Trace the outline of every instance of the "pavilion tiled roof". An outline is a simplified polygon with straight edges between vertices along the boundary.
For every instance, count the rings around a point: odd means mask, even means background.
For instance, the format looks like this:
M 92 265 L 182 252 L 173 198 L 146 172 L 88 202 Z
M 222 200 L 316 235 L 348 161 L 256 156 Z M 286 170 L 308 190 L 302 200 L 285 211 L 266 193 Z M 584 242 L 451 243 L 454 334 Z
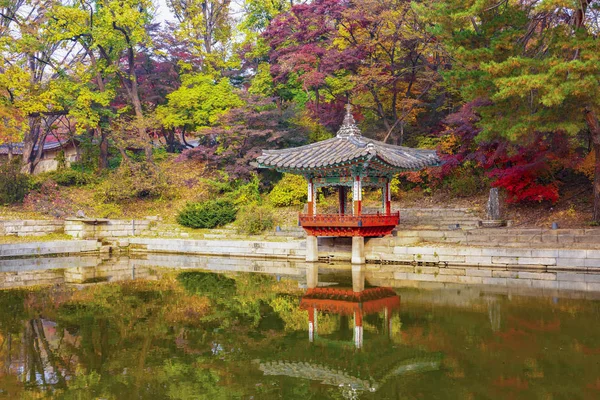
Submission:
M 440 165 L 440 160 L 435 150 L 426 150 L 392 145 L 371 139 L 362 136 L 359 129 L 356 125 L 349 108 L 343 124 L 334 138 L 299 147 L 279 150 L 264 150 L 257 160 L 260 167 L 282 170 L 313 170 L 334 167 L 356 161 L 368 161 L 377 162 L 397 171 L 410 170 L 417 170 L 430 166 Z

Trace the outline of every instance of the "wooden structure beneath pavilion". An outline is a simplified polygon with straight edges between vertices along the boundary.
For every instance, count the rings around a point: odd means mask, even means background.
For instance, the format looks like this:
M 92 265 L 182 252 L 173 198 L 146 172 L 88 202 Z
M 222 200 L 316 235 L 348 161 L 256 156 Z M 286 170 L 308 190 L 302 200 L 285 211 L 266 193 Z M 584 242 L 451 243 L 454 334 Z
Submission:
M 418 149 L 392 145 L 363 137 L 353 118 L 349 104 L 343 124 L 334 138 L 295 148 L 278 150 L 264 150 L 257 160 L 259 167 L 274 169 L 278 171 L 302 175 L 307 179 L 308 185 L 307 206 L 305 212 L 299 215 L 299 223 L 307 233 L 307 261 L 316 261 L 316 236 L 325 236 L 363 238 L 390 234 L 399 222 L 400 214 L 391 210 L 390 182 L 395 174 L 405 171 L 417 170 L 430 166 L 440 165 L 440 160 L 435 151 Z M 317 188 L 327 186 L 338 187 L 338 212 L 334 214 L 318 213 L 316 199 Z M 373 213 L 364 213 L 362 206 L 362 187 L 379 187 L 382 191 L 381 211 Z M 347 206 L 349 193 L 352 195 L 352 207 Z M 364 248 L 364 238 L 361 242 Z

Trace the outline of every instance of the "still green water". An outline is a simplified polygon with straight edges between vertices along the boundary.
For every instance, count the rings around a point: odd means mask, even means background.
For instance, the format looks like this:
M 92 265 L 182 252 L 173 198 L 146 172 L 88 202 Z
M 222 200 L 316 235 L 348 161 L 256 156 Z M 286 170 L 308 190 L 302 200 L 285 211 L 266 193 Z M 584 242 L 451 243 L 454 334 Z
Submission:
M 115 399 L 342 399 L 600 399 L 600 302 L 595 300 L 516 293 L 506 294 L 466 287 L 447 289 L 376 288 L 368 273 L 348 269 L 297 270 L 287 275 L 241 272 L 218 272 L 161 268 L 140 279 L 121 280 L 87 279 L 84 283 L 0 290 L 0 398 Z

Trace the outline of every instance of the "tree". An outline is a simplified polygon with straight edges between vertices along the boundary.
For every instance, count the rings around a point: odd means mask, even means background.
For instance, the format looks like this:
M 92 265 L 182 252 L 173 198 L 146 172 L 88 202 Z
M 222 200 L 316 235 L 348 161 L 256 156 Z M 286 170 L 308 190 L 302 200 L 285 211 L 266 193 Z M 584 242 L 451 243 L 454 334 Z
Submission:
M 356 51 L 352 48 L 339 49 L 334 44 L 338 27 L 345 6 L 341 0 L 318 0 L 313 3 L 296 5 L 287 12 L 279 15 L 273 20 L 263 35 L 271 50 L 269 54 L 270 70 L 275 84 L 286 86 L 278 93 L 280 97 L 290 99 L 290 94 L 294 94 L 294 89 L 299 89 L 306 93 L 310 101 L 314 103 L 314 114 L 320 116 L 322 111 L 321 102 L 327 102 L 340 93 L 345 97 L 343 91 L 333 92 L 328 84 L 330 79 L 343 77 L 349 74 L 359 60 Z
M 196 60 L 202 72 L 210 74 L 219 74 L 225 69 L 230 68 L 236 64 L 231 59 L 232 29 L 232 22 L 230 16 L 230 0 L 207 0 L 199 1 L 177 0 L 169 0 L 168 5 L 177 18 L 179 23 L 175 29 L 174 35 L 176 39 L 185 44 L 183 51 L 189 53 L 188 59 Z M 193 68 L 194 65 L 187 64 L 187 68 Z
M 149 134 L 139 90 L 137 72 L 135 67 L 136 55 L 142 45 L 149 44 L 150 40 L 147 29 L 152 17 L 153 5 L 152 0 L 130 0 L 119 2 L 104 0 L 98 4 L 98 12 L 97 16 L 98 22 L 92 34 L 104 62 L 114 70 L 122 86 L 133 109 L 135 117 L 135 125 L 140 137 L 144 142 L 144 150 L 147 162 L 152 162 L 152 140 Z
M 523 144 L 534 144 L 539 134 L 568 134 L 574 142 L 581 132 L 587 132 L 592 149 L 596 155 L 593 220 L 600 223 L 600 125 L 597 120 L 600 110 L 600 83 L 597 78 L 600 73 L 600 41 L 598 37 L 598 2 L 591 0 L 568 2 L 551 0 L 542 2 L 530 1 L 515 2 L 501 1 L 448 0 L 435 3 L 433 17 L 436 24 L 434 31 L 455 59 L 452 71 L 448 75 L 449 81 L 459 88 L 464 99 L 471 100 L 481 97 L 491 100 L 490 104 L 479 109 L 481 116 L 481 138 L 500 137 Z
M 201 128 L 205 128 L 215 124 L 220 116 L 226 113 L 229 109 L 242 105 L 242 101 L 234 92 L 227 77 L 216 81 L 209 75 L 199 73 L 182 75 L 182 84 L 178 89 L 167 95 L 168 103 L 157 108 L 157 117 L 167 129 L 180 129 L 184 136 L 186 132 L 191 133 L 197 133 Z
M 249 178 L 254 169 L 250 164 L 260 154 L 262 149 L 295 146 L 305 143 L 308 135 L 302 127 L 295 124 L 291 121 L 295 111 L 290 107 L 282 114 L 270 98 L 265 98 L 261 96 L 244 94 L 241 98 L 243 101 L 242 105 L 231 109 L 220 117 L 215 125 L 201 131 L 200 142 L 197 147 L 184 151 L 180 158 L 184 159 L 188 158 L 203 161 L 210 165 L 224 170 L 233 178 Z
M 427 30 L 425 21 L 414 9 L 411 2 L 404 0 L 367 0 L 355 3 L 344 10 L 335 45 L 341 49 L 355 49 L 360 55 L 361 61 L 353 75 L 348 78 L 352 85 L 352 94 L 357 105 L 375 114 L 385 127 L 384 142 L 398 134 L 395 138 L 400 145 L 404 140 L 404 128 L 407 123 L 415 123 L 417 115 L 427 109 L 429 99 L 435 100 L 441 82 L 438 71 L 444 61 L 438 44 Z
M 24 172 L 32 173 L 42 156 L 44 142 L 50 125 L 46 119 L 65 114 L 61 90 L 65 87 L 60 83 L 68 78 L 66 72 L 78 59 L 79 51 L 73 46 L 69 46 L 54 37 L 46 28 L 50 13 L 57 2 L 47 1 L 11 0 L 3 3 L 0 9 L 0 51 L 2 55 L 0 62 L 0 83 L 3 89 L 2 103 L 7 107 L 19 110 L 17 118 L 27 118 L 27 123 L 23 136 L 23 156 L 22 163 Z M 15 119 L 11 119 L 7 126 L 15 126 Z
M 386 130 L 382 137 L 386 141 L 393 137 L 401 144 L 404 139 L 404 126 L 408 123 L 415 123 L 417 115 L 425 110 L 428 101 L 434 100 L 440 95 L 435 90 L 441 85 L 438 70 L 442 61 L 437 43 L 426 29 L 425 22 L 406 0 L 367 0 L 359 2 L 348 2 L 340 0 L 320 0 L 312 3 L 295 6 L 272 21 L 264 36 L 270 47 L 271 72 L 276 84 L 292 87 L 297 84 L 305 91 L 315 93 L 309 97 L 308 106 L 324 125 L 334 129 L 338 126 L 343 115 L 343 105 L 348 101 L 359 107 L 362 113 L 373 117 Z

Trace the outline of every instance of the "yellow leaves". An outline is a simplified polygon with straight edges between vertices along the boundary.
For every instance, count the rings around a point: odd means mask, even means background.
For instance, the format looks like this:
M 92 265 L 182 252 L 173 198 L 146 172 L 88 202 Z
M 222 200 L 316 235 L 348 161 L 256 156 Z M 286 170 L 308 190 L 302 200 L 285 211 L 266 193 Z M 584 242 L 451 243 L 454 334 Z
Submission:
M 94 16 L 95 22 L 91 33 L 97 43 L 107 48 L 114 47 L 114 50 L 124 49 L 141 45 L 151 45 L 151 39 L 146 28 L 147 24 L 151 21 L 154 8 L 152 1 L 144 0 L 127 0 L 118 2 L 109 0 L 104 0 Z
M 8 104 L 4 104 L 0 103 L 0 144 L 20 142 L 22 139 L 22 133 L 26 127 L 26 122 L 24 117 L 20 110 Z
M 6 88 L 5 95 L 10 97 L 9 102 L 24 115 L 48 111 L 55 102 L 55 93 L 47 90 L 45 86 L 40 83 L 32 83 L 31 73 L 27 69 L 14 65 L 5 69 L 4 73 L 0 73 L 0 87 Z
M 74 6 L 68 6 L 56 5 L 50 12 L 51 17 L 48 24 L 45 28 L 49 37 L 54 40 L 58 41 L 72 38 L 85 33 L 89 33 L 90 30 L 88 21 L 89 13 L 82 9 Z

